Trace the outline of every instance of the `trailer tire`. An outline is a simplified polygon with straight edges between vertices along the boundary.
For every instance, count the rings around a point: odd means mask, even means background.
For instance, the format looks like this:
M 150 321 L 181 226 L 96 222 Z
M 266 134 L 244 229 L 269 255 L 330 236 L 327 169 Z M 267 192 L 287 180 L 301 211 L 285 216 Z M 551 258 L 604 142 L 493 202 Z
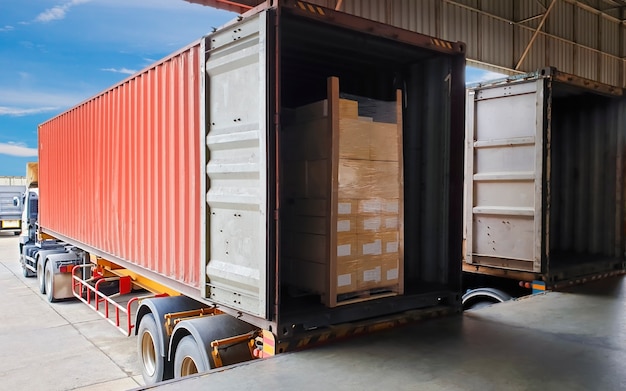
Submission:
M 52 262 L 48 261 L 45 262 L 44 271 L 45 288 L 46 292 L 45 293 L 48 301 L 52 303 L 58 301 L 54 297 L 54 274 L 52 266 Z
M 477 289 L 469 290 L 462 296 L 462 305 L 464 310 L 477 309 L 494 304 L 512 300 L 512 296 L 507 293 L 495 288 L 479 288 Z
M 175 353 L 174 364 L 174 374 L 175 378 L 178 378 L 195 374 L 207 371 L 209 368 L 205 368 L 203 356 L 198 345 L 192 335 L 187 335 L 180 340 Z
M 137 347 L 142 374 L 144 381 L 147 385 L 154 384 L 163 380 L 165 365 L 165 358 L 160 346 L 157 342 L 158 338 L 159 329 L 152 314 L 145 314 L 142 318 L 138 328 Z
M 37 276 L 39 288 L 41 294 L 46 294 L 45 277 L 45 272 L 43 268 L 43 260 L 39 257 L 37 264 Z

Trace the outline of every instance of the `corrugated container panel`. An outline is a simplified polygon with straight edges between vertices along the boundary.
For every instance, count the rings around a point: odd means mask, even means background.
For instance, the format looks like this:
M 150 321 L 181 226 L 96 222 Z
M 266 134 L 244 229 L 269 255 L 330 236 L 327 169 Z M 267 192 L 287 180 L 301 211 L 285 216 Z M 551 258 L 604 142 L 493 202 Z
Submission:
M 575 52 L 574 45 L 571 43 L 551 38 L 550 37 L 549 42 L 550 47 L 546 55 L 547 56 L 546 65 L 556 67 L 564 72 L 575 74 L 574 54 Z
M 601 49 L 602 51 L 615 56 L 620 56 L 620 42 L 619 38 L 620 32 L 620 25 L 617 23 L 603 18 L 600 25 L 601 27 Z
M 575 12 L 574 10 L 576 6 L 570 3 L 559 1 L 553 8 L 547 18 L 544 29 L 547 33 L 572 41 L 575 37 L 575 31 L 574 16 Z
M 47 231 L 86 245 L 129 267 L 136 266 L 191 287 L 199 287 L 199 244 L 194 233 L 200 231 L 200 162 L 199 158 L 200 112 L 199 44 L 196 43 L 41 125 L 39 129 L 40 191 L 40 224 Z
M 600 61 L 601 65 L 601 82 L 615 86 L 620 86 L 620 71 L 623 61 L 617 58 L 611 56 L 605 55 L 600 55 L 601 59 Z
M 398 0 L 393 3 L 391 22 L 395 26 L 429 35 L 436 36 L 441 35 L 441 18 L 437 11 L 441 6 L 439 0 L 425 0 L 417 2 L 412 0 Z
M 580 44 L 592 48 L 598 48 L 599 17 L 599 16 L 579 8 L 576 10 L 575 23 L 578 28 L 575 31 L 574 41 Z
M 593 50 L 587 49 L 582 47 L 578 47 L 577 50 L 576 66 L 576 70 L 575 74 L 582 77 L 594 80 L 598 80 L 598 65 L 599 53 Z
M 476 59 L 481 60 L 479 53 L 479 35 L 477 34 L 478 28 L 479 14 L 475 12 L 451 3 L 445 2 L 442 11 L 443 19 L 443 25 L 442 38 L 451 41 L 461 41 L 466 43 L 466 54 L 467 58 Z
M 592 95 L 566 96 L 554 101 L 552 111 L 552 161 L 550 219 L 549 233 L 551 258 L 560 257 L 573 262 L 580 257 L 589 257 L 599 262 L 605 257 L 623 257 L 623 236 L 616 229 L 619 225 L 622 230 L 623 222 L 619 220 L 623 210 L 619 188 L 621 181 L 620 171 L 623 163 L 620 150 L 623 148 L 624 130 L 620 123 L 619 101 Z M 557 94 L 559 85 L 554 88 Z
M 479 56 L 481 61 L 493 64 L 505 64 L 510 63 L 513 59 L 513 46 L 512 48 L 514 26 L 508 22 L 502 21 L 488 16 L 480 15 L 479 20 Z

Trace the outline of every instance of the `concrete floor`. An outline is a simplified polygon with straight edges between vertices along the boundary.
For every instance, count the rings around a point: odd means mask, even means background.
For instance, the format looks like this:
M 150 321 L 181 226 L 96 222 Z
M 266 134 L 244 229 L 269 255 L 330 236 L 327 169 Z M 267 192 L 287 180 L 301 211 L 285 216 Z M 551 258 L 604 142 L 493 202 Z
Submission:
M 340 343 L 252 362 L 197 376 L 163 383 L 158 386 L 139 389 L 178 390 L 250 390 L 475 390 L 479 391 L 500 390 L 626 390 L 626 278 L 619 277 L 573 289 L 567 293 L 552 292 L 473 311 L 455 317 L 433 320 Z
M 124 336 L 81 302 L 73 301 L 50 304 L 38 291 L 35 279 L 22 277 L 18 259 L 18 237 L 0 233 L 0 312 L 3 317 L 0 328 L 0 390 L 125 390 L 129 389 L 190 390 L 212 389 L 229 390 L 261 389 L 282 390 L 481 390 L 626 390 L 626 278 L 620 277 L 575 288 L 566 293 L 548 293 L 473 311 L 454 317 L 432 320 L 339 343 L 251 362 L 185 379 L 166 382 L 152 387 L 143 387 L 136 355 L 136 338 Z
M 36 278 L 24 278 L 19 263 L 18 237 L 11 234 L 0 233 L 0 313 L 2 317 L 0 328 L 0 390 L 100 390 L 105 391 L 126 390 L 143 385 L 137 358 L 135 337 L 126 337 L 85 305 L 77 301 L 69 301 L 51 304 L 39 293 Z

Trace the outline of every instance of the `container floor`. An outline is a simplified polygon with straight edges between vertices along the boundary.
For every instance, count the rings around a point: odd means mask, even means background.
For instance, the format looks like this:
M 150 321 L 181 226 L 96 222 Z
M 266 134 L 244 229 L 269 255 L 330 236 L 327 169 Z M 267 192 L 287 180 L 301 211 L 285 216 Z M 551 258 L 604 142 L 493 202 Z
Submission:
M 161 390 L 193 390 L 209 389 L 231 390 L 254 389 L 289 390 L 371 390 L 375 389 L 404 390 L 626 390 L 626 277 L 621 276 L 576 287 L 567 292 L 550 292 L 476 310 L 466 311 L 463 315 L 431 320 L 334 344 L 247 363 L 181 380 L 164 383 L 155 388 Z

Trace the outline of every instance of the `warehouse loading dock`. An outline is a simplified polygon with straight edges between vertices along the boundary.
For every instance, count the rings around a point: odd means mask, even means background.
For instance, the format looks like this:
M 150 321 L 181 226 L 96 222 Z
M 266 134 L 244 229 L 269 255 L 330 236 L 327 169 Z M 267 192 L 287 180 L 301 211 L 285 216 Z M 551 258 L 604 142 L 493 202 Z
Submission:
M 142 389 L 155 389 L 161 391 L 185 389 L 189 391 L 210 389 L 231 390 L 255 389 L 290 390 L 459 390 L 623 390 L 626 386 L 626 278 L 621 276 L 576 287 L 566 292 L 550 292 L 467 312 L 462 315 L 429 320 L 339 343 L 243 364 L 197 376 Z

